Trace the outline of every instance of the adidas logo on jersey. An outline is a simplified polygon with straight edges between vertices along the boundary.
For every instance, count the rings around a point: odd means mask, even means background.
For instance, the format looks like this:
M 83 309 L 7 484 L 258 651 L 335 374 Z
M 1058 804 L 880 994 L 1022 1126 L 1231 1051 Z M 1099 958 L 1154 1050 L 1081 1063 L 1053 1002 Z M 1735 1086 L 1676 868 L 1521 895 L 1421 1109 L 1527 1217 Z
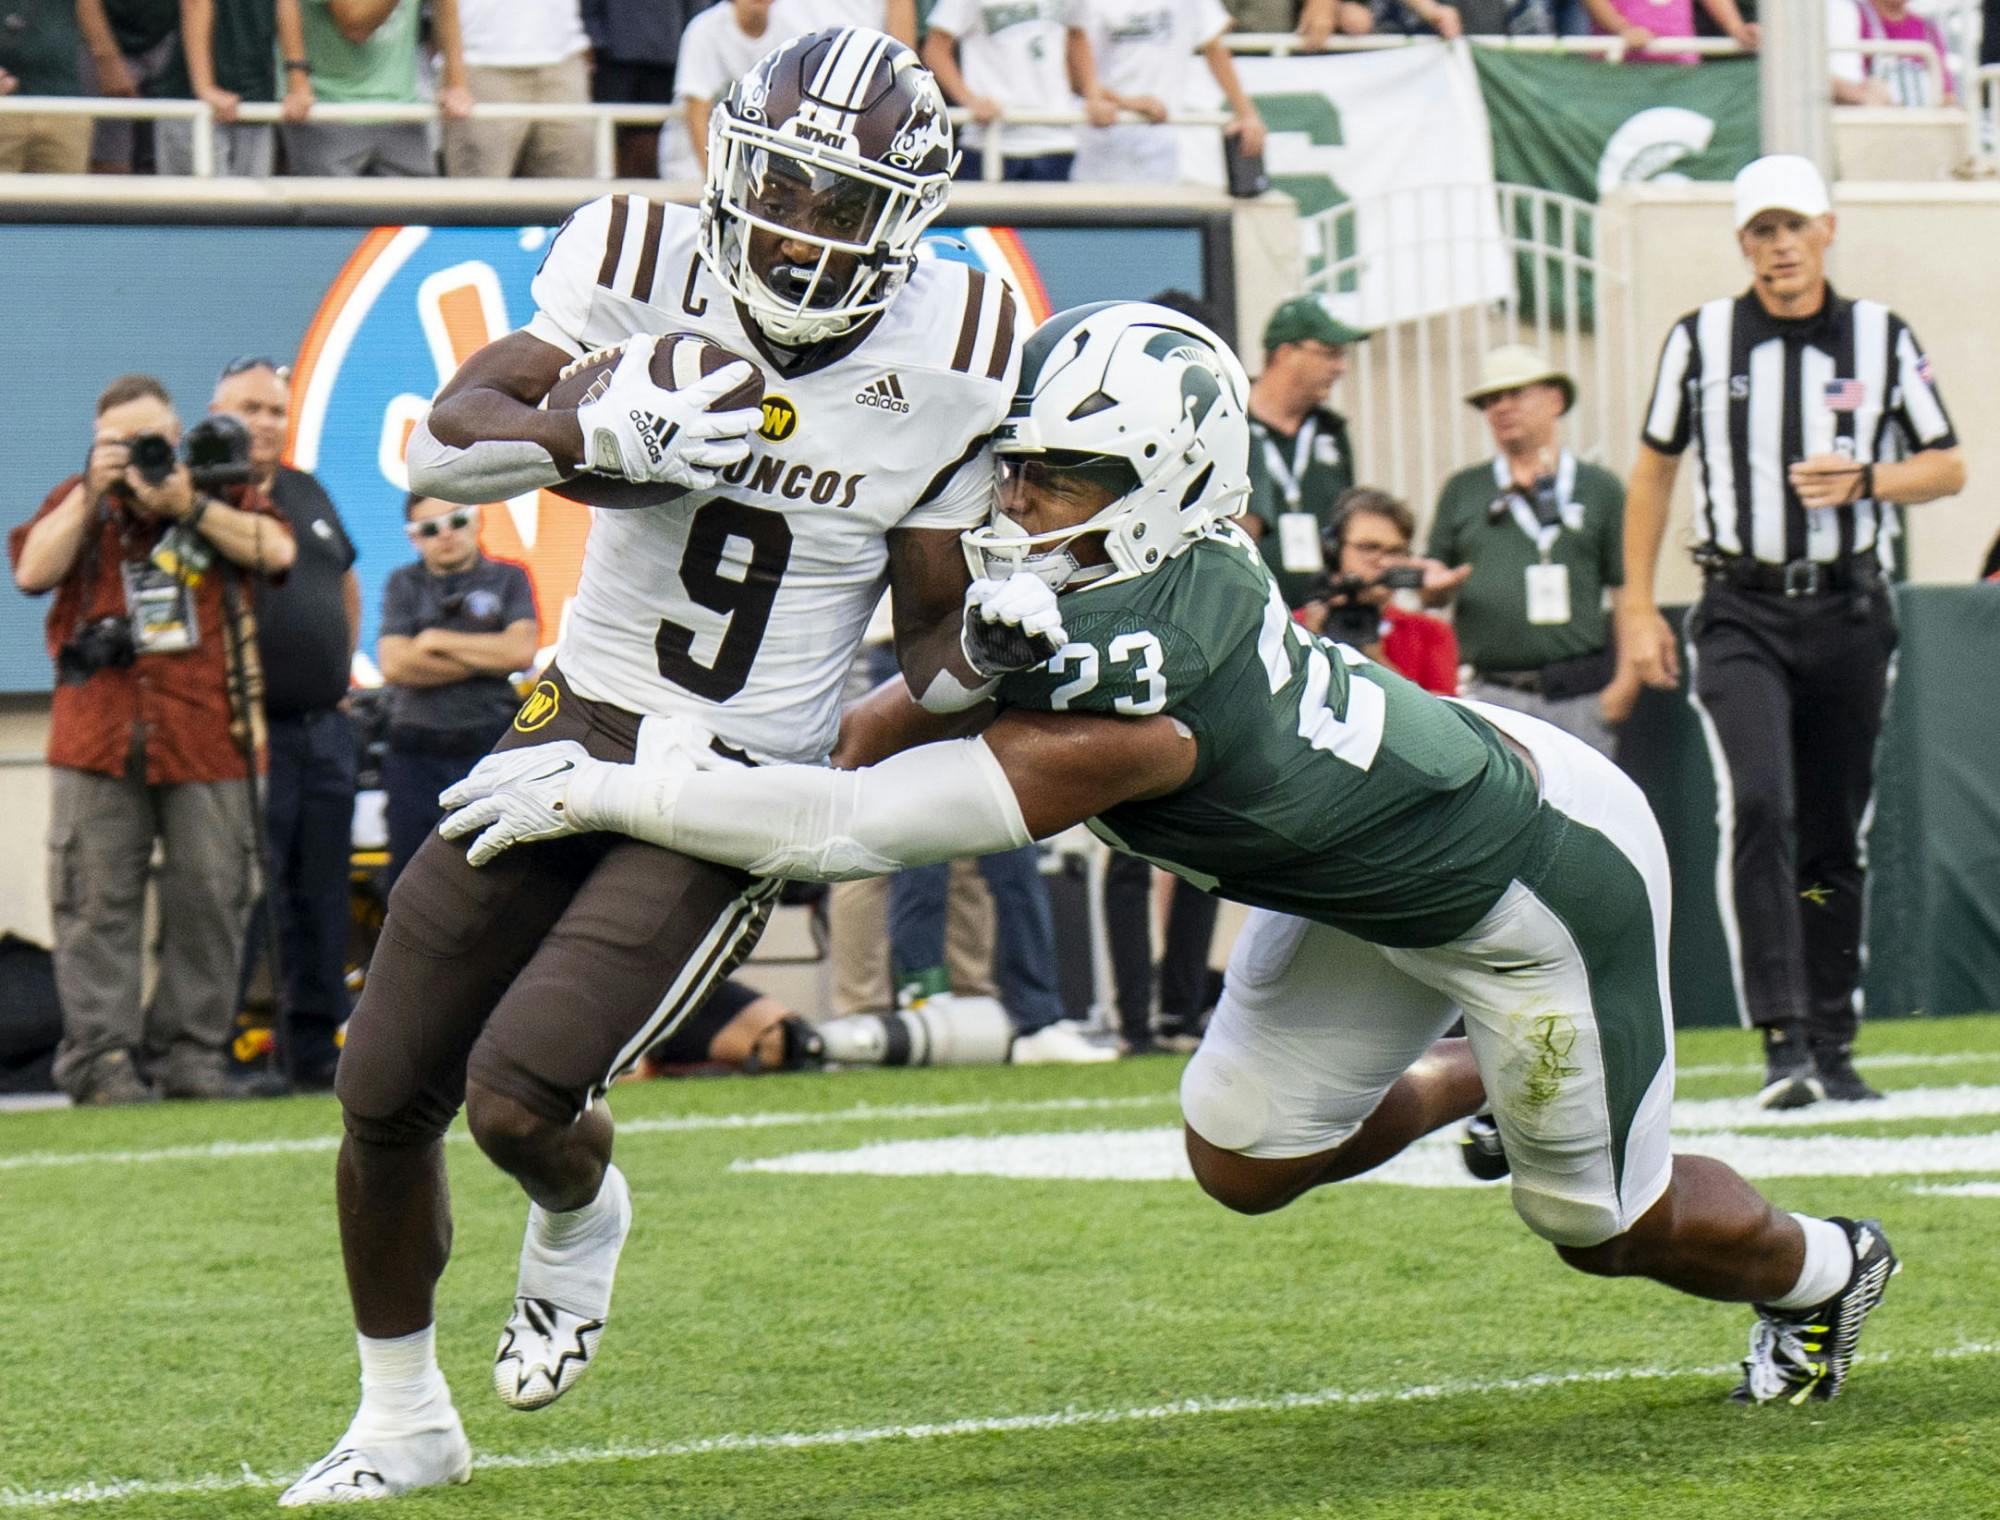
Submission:
M 855 394 L 854 400 L 857 404 L 897 414 L 907 414 L 911 408 L 904 396 L 897 373 L 890 372 Z

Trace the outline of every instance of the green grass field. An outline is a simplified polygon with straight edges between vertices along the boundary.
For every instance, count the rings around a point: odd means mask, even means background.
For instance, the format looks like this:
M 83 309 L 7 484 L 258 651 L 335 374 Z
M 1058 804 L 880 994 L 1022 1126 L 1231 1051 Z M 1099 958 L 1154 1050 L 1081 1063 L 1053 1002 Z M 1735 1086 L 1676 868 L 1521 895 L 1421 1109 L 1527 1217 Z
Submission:
M 1880 1215 L 1907 1265 L 1870 1327 L 1846 1393 L 1833 1404 L 1746 1410 L 1726 1403 L 1749 1312 L 1571 1274 L 1514 1219 L 1503 1190 L 1347 1183 L 1261 1220 L 1230 1216 L 1184 1180 L 1082 1180 L 1050 1170 L 1144 1174 L 1171 1154 L 1169 1128 L 1179 1062 L 1155 1057 L 1109 1068 L 879 1072 L 622 1086 L 612 1099 L 639 1211 L 598 1365 L 564 1401 L 534 1416 L 508 1411 L 490 1393 L 489 1358 L 510 1298 L 524 1205 L 460 1134 L 450 1149 L 458 1234 L 440 1305 L 440 1352 L 480 1462 L 471 1486 L 397 1500 L 391 1513 L 415 1517 L 1132 1517 L 1136 1520 L 1276 1520 L 1280 1517 L 2000 1517 L 2000 1196 L 1918 1190 L 2000 1179 L 2000 1017 L 1872 1025 L 1863 1069 L 1905 1097 L 1882 1118 L 1809 1112 L 1806 1124 L 1765 1124 L 1707 1103 L 1682 1147 L 1774 1155 L 1767 1191 L 1791 1208 Z M 276 1104 L 0 1115 L 0 1293 L 13 1334 L 0 1400 L 0 1511 L 204 1517 L 271 1513 L 278 1486 L 329 1447 L 351 1412 L 357 1376 L 330 1206 L 334 1103 L 304 1098 Z M 1704 1030 L 1680 1040 L 1684 1101 L 1740 1097 L 1755 1085 L 1746 1035 Z M 782 1166 L 935 1165 L 1036 1175 L 844 1175 L 744 1167 L 827 1152 Z

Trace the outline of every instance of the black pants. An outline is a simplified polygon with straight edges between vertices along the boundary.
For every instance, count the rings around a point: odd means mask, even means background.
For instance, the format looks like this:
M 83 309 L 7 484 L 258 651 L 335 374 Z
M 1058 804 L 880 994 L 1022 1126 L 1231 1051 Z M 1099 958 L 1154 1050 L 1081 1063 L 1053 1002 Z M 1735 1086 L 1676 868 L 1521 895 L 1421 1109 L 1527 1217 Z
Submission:
M 1861 833 L 1872 789 L 1874 756 L 1897 629 L 1889 594 L 1882 588 L 1792 598 L 1711 581 L 1689 619 L 1693 695 L 1715 761 L 1726 866 L 1717 873 L 1743 1022 L 1760 1027 L 1803 1021 L 1816 1045 L 1850 1041 L 1858 1024 L 1864 889 Z
M 1104 887 L 1104 905 L 1121 1035 L 1130 1043 L 1142 1045 L 1151 1039 L 1150 1021 L 1153 984 L 1150 935 L 1152 867 L 1146 860 L 1115 850 L 1108 859 Z M 1180 1031 L 1192 1026 L 1207 1002 L 1208 957 L 1219 901 L 1184 881 L 1175 881 L 1159 969 L 1161 1020 Z
M 336 1056 L 335 1033 L 348 1016 L 345 969 L 349 922 L 349 875 L 355 783 L 355 753 L 351 726 L 345 714 L 333 709 L 305 715 L 272 717 L 268 723 L 269 762 L 266 797 L 269 895 L 258 911 L 275 914 L 286 985 L 281 990 L 289 1010 L 297 1069 L 307 1075 L 330 1073 Z M 252 966 L 262 959 L 266 940 L 260 924 L 254 924 L 246 945 L 246 960 Z

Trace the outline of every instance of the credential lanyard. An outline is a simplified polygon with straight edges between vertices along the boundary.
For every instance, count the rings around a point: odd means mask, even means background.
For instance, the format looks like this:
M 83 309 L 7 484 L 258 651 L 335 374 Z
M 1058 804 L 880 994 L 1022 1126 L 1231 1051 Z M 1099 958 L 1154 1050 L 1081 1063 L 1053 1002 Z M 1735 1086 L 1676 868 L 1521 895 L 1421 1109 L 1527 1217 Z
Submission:
M 1302 501 L 1302 478 L 1308 468 L 1317 431 L 1317 418 L 1308 414 L 1295 436 L 1290 463 L 1285 461 L 1269 431 L 1262 442 L 1269 474 L 1278 485 L 1288 509 L 1297 511 Z
M 1537 549 L 1541 562 L 1548 563 L 1554 546 L 1564 527 L 1580 532 L 1583 515 L 1581 506 L 1572 501 L 1575 473 L 1575 458 L 1565 449 L 1559 456 L 1556 477 L 1556 492 L 1561 519 L 1555 523 L 1543 524 L 1534 512 L 1521 488 L 1515 484 L 1504 456 L 1495 457 L 1495 478 L 1503 492 L 1513 519 Z

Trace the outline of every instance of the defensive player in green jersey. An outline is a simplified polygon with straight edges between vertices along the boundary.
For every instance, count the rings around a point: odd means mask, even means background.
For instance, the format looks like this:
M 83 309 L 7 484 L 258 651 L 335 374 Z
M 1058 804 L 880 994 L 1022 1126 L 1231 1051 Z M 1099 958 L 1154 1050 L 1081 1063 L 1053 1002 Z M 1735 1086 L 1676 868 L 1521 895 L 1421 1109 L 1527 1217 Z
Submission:
M 491 756 L 445 798 L 474 865 L 512 844 L 602 827 L 764 874 L 832 880 L 1017 845 L 1085 820 L 1115 843 L 1256 909 L 1236 943 L 1221 1004 L 1181 1083 L 1188 1155 L 1201 1186 L 1229 1207 L 1254 1214 L 1380 1164 L 1421 1136 L 1490 1103 L 1508 1155 L 1516 1212 L 1575 1268 L 1601 1275 L 1641 1275 L 1693 1294 L 1758 1305 L 1739 1398 L 1829 1398 L 1841 1388 L 1860 1328 L 1897 1264 L 1877 1224 L 1782 1213 L 1721 1162 L 1671 1153 L 1672 1027 L 1667 977 L 1668 875 L 1663 840 L 1636 786 L 1584 743 L 1527 715 L 1441 700 L 1291 621 L 1254 544 L 1223 520 L 1242 500 L 1246 445 L 1242 369 L 1214 335 L 1164 308 L 1114 302 L 1054 316 L 1027 344 L 1017 399 L 998 436 L 997 512 L 965 538 L 979 578 L 968 598 L 964 647 L 997 680 L 996 715 L 977 737 L 912 745 L 926 719 L 901 688 L 886 687 L 850 713 L 842 749 L 862 770 L 739 766 L 720 759 L 701 733 L 663 727 L 622 767 L 561 744 Z M 1462 1014 L 1467 1038 L 1440 1038 Z

